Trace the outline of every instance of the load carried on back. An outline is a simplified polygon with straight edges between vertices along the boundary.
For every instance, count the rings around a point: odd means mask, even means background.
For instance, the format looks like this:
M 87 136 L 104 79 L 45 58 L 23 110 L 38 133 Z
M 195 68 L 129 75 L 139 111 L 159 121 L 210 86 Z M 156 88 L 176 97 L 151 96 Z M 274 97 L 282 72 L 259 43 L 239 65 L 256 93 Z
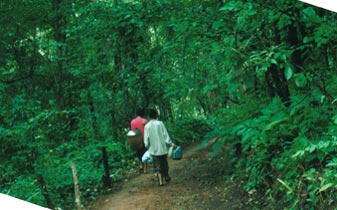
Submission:
M 127 136 L 128 142 L 130 146 L 133 151 L 136 151 L 144 147 L 143 138 L 141 133 L 139 129 L 136 128 L 135 130 L 130 130 L 127 134 Z

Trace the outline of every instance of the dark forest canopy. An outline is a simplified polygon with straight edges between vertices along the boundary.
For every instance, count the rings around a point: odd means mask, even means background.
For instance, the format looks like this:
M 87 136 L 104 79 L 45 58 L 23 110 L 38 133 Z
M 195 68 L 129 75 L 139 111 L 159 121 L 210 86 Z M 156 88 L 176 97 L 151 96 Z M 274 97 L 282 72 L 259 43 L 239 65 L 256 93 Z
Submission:
M 337 139 L 336 135 L 337 123 L 336 107 L 337 17 L 335 13 L 310 6 L 299 1 L 279 0 L 275 1 L 263 0 L 249 1 L 165 0 L 113 1 L 83 0 L 79 1 L 59 0 L 50 1 L 34 0 L 8 0 L 0 2 L 0 34 L 1 38 L 0 47 L 0 139 L 1 143 L 0 188 L 2 192 L 45 206 L 68 209 L 74 205 L 73 183 L 70 162 L 77 164 L 83 199 L 88 202 L 102 191 L 113 186 L 114 181 L 121 178 L 123 171 L 135 166 L 134 156 L 126 142 L 125 136 L 136 107 L 157 108 L 160 113 L 160 118 L 166 122 L 175 141 L 187 145 L 192 141 L 206 142 L 214 137 L 219 139 L 214 146 L 215 155 L 226 145 L 232 147 L 233 177 L 245 178 L 247 191 L 257 190 L 288 207 L 299 208 L 336 205 L 335 178 Z

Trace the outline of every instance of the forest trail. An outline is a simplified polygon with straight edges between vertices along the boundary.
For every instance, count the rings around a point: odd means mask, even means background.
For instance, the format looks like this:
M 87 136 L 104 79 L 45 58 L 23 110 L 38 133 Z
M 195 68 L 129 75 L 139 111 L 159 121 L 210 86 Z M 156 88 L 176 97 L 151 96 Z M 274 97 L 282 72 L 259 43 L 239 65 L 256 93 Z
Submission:
M 242 183 L 238 183 L 229 179 L 230 171 L 229 162 L 223 156 L 213 157 L 211 155 L 210 145 L 200 150 L 197 144 L 184 149 L 184 156 L 182 160 L 173 160 L 169 159 L 171 182 L 162 187 L 158 186 L 156 177 L 152 173 L 146 174 L 141 174 L 123 183 L 121 189 L 111 194 L 102 196 L 95 201 L 89 208 L 91 210 L 209 210 L 223 210 L 250 209 L 253 207 L 248 203 L 248 195 L 242 188 Z M 152 170 L 152 165 L 150 165 L 150 171 Z

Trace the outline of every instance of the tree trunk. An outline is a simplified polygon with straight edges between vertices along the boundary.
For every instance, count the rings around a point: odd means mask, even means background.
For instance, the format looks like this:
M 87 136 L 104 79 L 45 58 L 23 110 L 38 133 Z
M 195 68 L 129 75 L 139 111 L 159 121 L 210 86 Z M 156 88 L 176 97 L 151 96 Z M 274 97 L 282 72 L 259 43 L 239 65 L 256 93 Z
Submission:
M 106 149 L 106 147 L 102 147 L 101 149 L 102 153 L 103 164 L 104 168 L 103 183 L 105 188 L 109 188 L 113 185 L 112 184 L 110 177 L 109 166 L 108 161 L 108 157 Z
M 65 56 L 66 48 L 65 50 L 66 35 L 65 31 L 67 22 L 67 15 L 68 9 L 67 3 L 62 0 L 54 0 L 52 1 L 53 5 L 54 19 L 53 21 L 54 37 L 57 44 L 56 53 L 56 73 L 54 74 L 56 85 L 56 96 L 58 103 L 62 109 L 65 105 L 64 102 L 65 102 L 63 97 L 64 95 L 64 74 Z
M 71 162 L 71 167 L 73 176 L 74 184 L 75 201 L 77 208 L 77 210 L 81 210 L 82 209 L 81 206 L 80 195 L 80 191 L 78 181 L 78 179 L 76 167 L 74 162 Z
M 39 185 L 45 200 L 47 207 L 51 209 L 54 209 L 54 205 L 53 205 L 47 189 L 45 181 L 42 175 L 40 174 L 38 174 L 37 177 L 38 183 Z
M 103 147 L 101 148 L 102 154 L 102 158 L 104 170 L 103 181 L 103 186 L 107 188 L 111 187 L 112 184 L 111 183 L 109 169 L 110 168 L 108 162 L 108 155 L 105 147 Z M 95 116 L 95 110 L 92 96 L 91 95 L 89 91 L 88 93 L 88 102 L 91 115 L 92 122 L 92 126 L 94 131 L 94 134 L 95 138 L 100 139 L 101 139 L 98 128 L 97 124 L 97 120 Z
M 286 78 L 285 77 L 283 72 L 279 72 L 279 70 L 275 64 L 274 65 L 273 63 L 266 73 L 267 81 L 270 81 L 268 82 L 269 90 L 272 97 L 275 91 L 285 105 L 288 106 L 290 105 L 290 94 Z

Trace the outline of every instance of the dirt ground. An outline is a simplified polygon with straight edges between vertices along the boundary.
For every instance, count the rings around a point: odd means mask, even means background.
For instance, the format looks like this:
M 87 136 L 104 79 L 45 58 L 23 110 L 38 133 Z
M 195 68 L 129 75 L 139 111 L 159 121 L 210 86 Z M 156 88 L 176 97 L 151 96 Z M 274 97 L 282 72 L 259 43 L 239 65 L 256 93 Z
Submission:
M 198 144 L 184 149 L 184 156 L 182 160 L 169 160 L 171 182 L 163 186 L 158 186 L 156 177 L 152 173 L 146 174 L 140 174 L 122 183 L 120 189 L 111 194 L 102 196 L 92 203 L 89 209 L 92 210 L 238 210 L 253 209 L 249 195 L 242 188 L 242 182 L 231 179 L 230 172 L 231 168 L 225 154 L 215 157 L 211 157 L 211 148 L 199 149 Z

